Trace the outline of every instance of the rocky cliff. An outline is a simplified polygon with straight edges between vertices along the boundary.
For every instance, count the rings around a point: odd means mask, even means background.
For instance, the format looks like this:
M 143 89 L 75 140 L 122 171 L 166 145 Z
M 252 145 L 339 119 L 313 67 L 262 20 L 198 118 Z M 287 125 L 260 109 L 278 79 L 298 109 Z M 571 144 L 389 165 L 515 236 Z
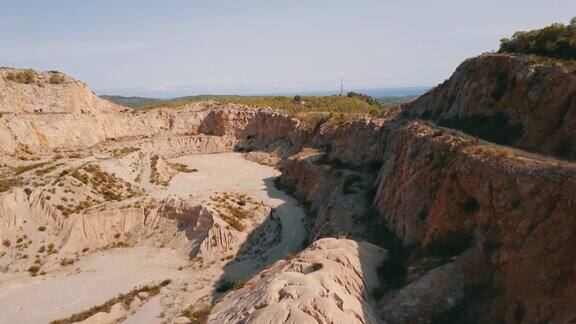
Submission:
M 560 63 L 552 63 L 522 55 L 504 54 L 486 54 L 466 60 L 458 67 L 451 78 L 407 106 L 405 114 L 411 117 L 433 120 L 441 124 L 462 129 L 494 141 L 539 153 L 570 159 L 576 158 L 576 135 L 574 131 L 576 124 L 576 77 L 574 65 L 570 62 Z

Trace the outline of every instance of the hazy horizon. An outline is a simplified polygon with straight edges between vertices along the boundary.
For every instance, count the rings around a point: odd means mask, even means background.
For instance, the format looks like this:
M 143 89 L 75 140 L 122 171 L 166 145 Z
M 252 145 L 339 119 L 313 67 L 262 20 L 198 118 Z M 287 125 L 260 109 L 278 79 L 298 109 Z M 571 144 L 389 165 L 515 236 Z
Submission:
M 316 90 L 288 91 L 284 92 L 280 91 L 256 92 L 251 93 L 241 92 L 217 93 L 202 93 L 186 94 L 182 95 L 178 94 L 174 95 L 170 95 L 170 93 L 162 92 L 155 96 L 154 93 L 149 93 L 152 95 L 124 95 L 123 89 L 117 90 L 117 93 L 103 93 L 96 91 L 96 95 L 103 96 L 139 97 L 143 98 L 156 99 L 172 99 L 190 96 L 208 96 L 212 95 L 216 96 L 220 95 L 229 96 L 292 96 L 296 95 L 309 96 L 322 96 L 337 95 L 341 92 L 339 88 L 338 89 L 324 90 Z M 429 86 L 425 86 L 421 87 L 396 87 L 374 88 L 345 88 L 343 93 L 354 92 L 361 93 L 375 97 L 398 97 L 419 96 L 432 88 Z M 179 94 L 182 90 L 178 90 Z
M 61 71 L 87 83 L 99 94 L 153 97 L 173 97 L 203 94 L 237 94 L 241 95 L 324 92 L 338 92 L 340 78 L 344 78 L 345 89 L 429 88 L 445 80 L 464 59 L 497 49 L 500 38 L 510 36 L 514 31 L 533 29 L 555 22 L 568 22 L 576 11 L 576 2 L 562 0 L 540 1 L 530 0 L 486 1 L 479 3 L 446 0 L 433 2 L 385 0 L 289 1 L 175 1 L 161 3 L 148 0 L 81 2 L 69 0 L 50 1 L 30 0 L 0 4 L 0 40 L 4 44 L 0 56 L 1 65 Z

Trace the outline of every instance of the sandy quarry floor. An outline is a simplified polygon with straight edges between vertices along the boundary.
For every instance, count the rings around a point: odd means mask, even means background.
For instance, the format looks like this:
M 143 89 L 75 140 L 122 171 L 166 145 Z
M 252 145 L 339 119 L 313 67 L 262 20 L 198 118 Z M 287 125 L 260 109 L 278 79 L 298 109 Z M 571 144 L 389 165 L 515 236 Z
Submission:
M 92 253 L 64 270 L 43 276 L 33 277 L 26 275 L 0 275 L 0 323 L 41 323 L 64 317 L 103 303 L 121 293 L 127 292 L 138 286 L 169 279 L 173 281 L 167 290 L 133 311 L 125 321 L 132 323 L 148 323 L 161 322 L 160 313 L 164 312 L 167 304 L 180 308 L 210 293 L 211 288 L 223 272 L 221 264 L 197 271 L 192 267 L 181 268 L 191 262 L 172 249 L 136 247 L 114 249 Z M 183 163 L 199 171 L 194 173 L 177 173 L 166 188 L 150 190 L 149 194 L 160 199 L 170 196 L 193 198 L 201 201 L 209 198 L 212 193 L 229 191 L 242 192 L 258 198 L 273 209 L 282 224 L 280 243 L 271 249 L 268 264 L 283 257 L 285 253 L 298 250 L 306 235 L 302 221 L 304 213 L 295 200 L 274 187 L 273 181 L 280 171 L 244 159 L 241 154 L 235 153 L 183 156 L 170 161 Z M 259 261 L 249 259 L 227 265 L 225 271 L 243 277 L 266 265 Z
M 283 229 L 281 242 L 276 248 L 277 253 L 276 259 L 283 257 L 286 251 L 294 251 L 300 248 L 300 244 L 306 235 L 302 220 L 305 213 L 294 199 L 276 188 L 273 183 L 275 178 L 281 174 L 278 170 L 246 160 L 238 153 L 225 153 L 223 154 L 197 155 L 183 156 L 172 161 L 187 164 L 190 168 L 196 168 L 199 172 L 191 173 L 180 173 L 175 176 L 166 190 L 157 192 L 158 197 L 162 198 L 170 195 L 179 196 L 191 195 L 200 199 L 206 199 L 214 192 L 231 191 L 247 193 L 251 196 L 261 199 L 265 204 L 275 209 L 275 213 L 280 217 Z
M 178 265 L 187 263 L 172 250 L 163 249 L 131 248 L 129 249 L 117 249 L 92 255 L 81 261 L 68 271 L 54 276 L 32 277 L 26 277 L 0 282 L 0 311 L 3 323 L 40 323 L 59 318 L 78 312 L 104 302 L 122 292 L 130 291 L 133 287 L 170 278 L 184 279 L 191 276 L 185 272 L 177 270 Z

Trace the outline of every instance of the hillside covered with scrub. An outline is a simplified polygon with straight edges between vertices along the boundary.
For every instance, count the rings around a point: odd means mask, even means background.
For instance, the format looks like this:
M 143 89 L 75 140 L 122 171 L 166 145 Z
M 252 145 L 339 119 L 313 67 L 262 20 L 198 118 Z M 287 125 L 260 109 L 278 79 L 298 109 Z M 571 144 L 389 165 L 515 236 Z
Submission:
M 182 97 L 171 99 L 161 99 L 138 97 L 111 96 L 105 95 L 101 97 L 114 103 L 131 108 L 146 109 L 161 107 L 176 107 L 202 101 L 211 100 L 219 102 L 224 104 L 229 103 L 235 103 L 258 107 L 264 107 L 268 106 L 292 114 L 307 112 L 342 113 L 345 114 L 368 114 L 375 116 L 390 108 L 403 103 L 409 102 L 417 97 L 408 95 L 404 96 L 387 96 L 379 98 L 375 98 L 361 93 L 353 92 L 349 92 L 343 96 L 334 95 L 330 96 L 247 96 L 225 95 L 203 95 Z
M 519 31 L 514 34 L 511 39 L 507 38 L 502 38 L 499 53 L 514 53 L 534 55 L 546 58 L 553 58 L 567 60 L 571 60 L 576 59 L 576 17 L 573 17 L 568 25 L 560 23 L 555 23 L 544 28 L 530 31 Z

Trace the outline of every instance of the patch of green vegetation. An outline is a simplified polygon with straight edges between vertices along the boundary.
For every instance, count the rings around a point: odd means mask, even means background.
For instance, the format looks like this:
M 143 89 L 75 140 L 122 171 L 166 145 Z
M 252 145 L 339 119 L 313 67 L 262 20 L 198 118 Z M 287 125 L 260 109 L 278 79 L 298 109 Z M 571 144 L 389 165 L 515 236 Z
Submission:
M 234 284 L 233 289 L 236 290 L 243 288 L 247 281 L 246 279 L 241 279 L 237 280 Z
M 372 225 L 368 227 L 369 233 L 368 241 L 384 248 L 390 252 L 387 257 L 378 268 L 377 271 L 380 282 L 378 286 L 372 290 L 372 296 L 377 300 L 381 299 L 385 293 L 390 290 L 400 288 L 406 284 L 407 280 L 407 264 L 410 254 L 410 250 L 402 245 L 401 240 L 383 224 L 376 222 L 377 210 L 374 208 L 370 208 L 365 212 L 369 215 L 364 216 Z
M 284 182 L 282 182 L 282 180 L 280 176 L 279 176 L 274 179 L 274 185 L 277 189 L 285 192 L 289 194 L 293 194 L 296 190 L 296 188 Z
M 191 173 L 198 172 L 198 170 L 194 168 L 188 168 L 188 166 L 184 164 L 180 163 L 169 163 L 172 168 L 179 172 L 187 173 Z
M 473 241 L 473 237 L 470 233 L 456 232 L 448 232 L 437 237 L 430 242 L 427 246 L 427 250 L 433 255 L 439 257 L 450 257 L 455 256 L 460 254 L 472 246 Z
M 22 178 L 16 177 L 12 178 L 8 178 L 0 179 L 0 192 L 7 191 L 13 187 L 22 185 L 24 183 L 23 182 Z
M 483 284 L 468 285 L 464 287 L 464 297 L 448 309 L 438 310 L 431 314 L 430 321 L 433 324 L 447 324 L 468 323 L 472 324 L 485 322 L 473 313 L 478 311 L 475 306 L 490 302 L 496 298 L 500 291 L 490 285 L 482 283 Z M 518 323 L 522 322 L 525 311 L 522 307 L 517 307 L 514 313 L 514 316 Z M 502 319 L 491 318 L 491 322 L 498 323 L 503 323 L 506 322 Z
M 345 96 L 296 96 L 292 97 L 288 96 L 215 96 L 209 95 L 185 97 L 168 100 L 158 100 L 146 98 L 141 101 L 142 105 L 138 105 L 133 102 L 128 103 L 127 106 L 150 109 L 150 108 L 167 107 L 179 107 L 184 105 L 207 100 L 213 100 L 223 104 L 240 104 L 257 107 L 272 107 L 283 111 L 291 115 L 297 115 L 301 113 L 320 112 L 334 114 L 335 118 L 341 114 L 346 115 L 369 114 L 375 116 L 380 114 L 387 109 L 395 106 L 395 102 L 387 103 L 382 103 L 371 97 L 361 94 L 352 92 Z M 122 104 L 127 101 L 113 97 L 106 97 L 106 99 Z
M 497 113 L 497 114 L 485 116 L 481 115 L 478 115 L 440 119 L 437 123 L 440 126 L 460 130 L 469 134 L 494 143 L 506 145 L 510 145 L 521 137 L 523 133 L 523 128 L 521 124 L 511 123 L 508 117 L 502 113 Z
M 323 268 L 323 264 L 321 263 L 315 262 L 317 263 L 313 263 L 310 267 L 310 272 L 313 272 L 321 270 Z
M 42 162 L 38 163 L 32 164 L 18 166 L 15 168 L 15 172 L 17 176 L 18 175 L 28 171 L 34 169 L 41 167 L 47 164 L 47 162 Z
M 190 307 L 183 311 L 182 315 L 186 317 L 191 320 L 191 323 L 194 324 L 206 323 L 211 311 L 211 307 L 207 305 L 202 305 L 204 306 L 198 306 Z
M 34 265 L 30 267 L 29 268 L 28 270 L 29 272 L 32 276 L 36 276 L 40 269 L 40 266 Z
M 134 289 L 126 294 L 120 294 L 116 297 L 108 301 L 101 305 L 95 306 L 89 309 L 62 319 L 51 321 L 50 324 L 68 324 L 83 321 L 97 313 L 102 312 L 110 312 L 112 306 L 120 302 L 127 307 L 131 304 L 139 293 L 144 292 L 148 293 L 149 298 L 158 295 L 161 288 L 166 286 L 171 283 L 171 280 L 167 279 L 156 285 L 149 285 Z
M 61 74 L 57 72 L 50 72 L 50 76 L 49 81 L 50 84 L 63 84 L 65 81 L 65 77 Z
M 150 106 L 150 105 L 165 101 L 165 100 L 161 99 L 141 97 L 128 97 L 112 95 L 104 95 L 100 97 L 109 101 L 126 107 L 133 108 L 140 108 Z
M 461 207 L 463 211 L 470 215 L 475 213 L 479 210 L 480 206 L 478 202 L 475 198 L 468 198 L 467 200 L 462 203 Z
M 117 158 L 123 157 L 131 153 L 139 151 L 140 149 L 136 147 L 123 147 L 125 148 L 117 149 L 116 149 L 112 151 L 112 155 L 116 158 Z
M 505 38 L 501 40 L 499 52 L 504 53 L 511 53 L 532 54 L 540 56 L 569 60 L 576 59 L 576 17 L 574 17 L 568 25 L 560 23 L 555 23 L 544 28 L 530 31 L 519 31 L 515 33 L 511 39 Z
M 345 177 L 343 184 L 343 193 L 347 195 L 355 193 L 354 192 L 353 187 L 355 183 L 356 183 L 361 180 L 360 176 L 356 174 L 350 174 Z
M 214 290 L 218 293 L 222 293 L 226 292 L 230 290 L 234 287 L 234 283 L 231 282 L 227 280 L 223 280 L 219 282 L 217 288 Z
M 401 246 L 398 245 L 389 250 L 389 255 L 379 267 L 377 270 L 380 281 L 380 285 L 373 290 L 372 294 L 375 299 L 378 300 L 389 290 L 401 288 L 406 284 L 407 278 L 407 273 L 406 264 L 409 254 L 407 250 Z
M 295 257 L 295 253 L 291 251 L 287 251 L 284 255 L 284 260 L 288 260 L 286 261 L 293 259 Z
M 36 72 L 31 69 L 27 69 L 20 72 L 9 72 L 5 77 L 6 80 L 19 83 L 26 84 L 31 84 L 35 82 L 36 78 Z
M 573 141 L 567 138 L 562 138 L 558 143 L 555 149 L 555 155 L 556 155 L 561 158 L 568 160 L 576 160 L 576 143 L 573 143 Z

